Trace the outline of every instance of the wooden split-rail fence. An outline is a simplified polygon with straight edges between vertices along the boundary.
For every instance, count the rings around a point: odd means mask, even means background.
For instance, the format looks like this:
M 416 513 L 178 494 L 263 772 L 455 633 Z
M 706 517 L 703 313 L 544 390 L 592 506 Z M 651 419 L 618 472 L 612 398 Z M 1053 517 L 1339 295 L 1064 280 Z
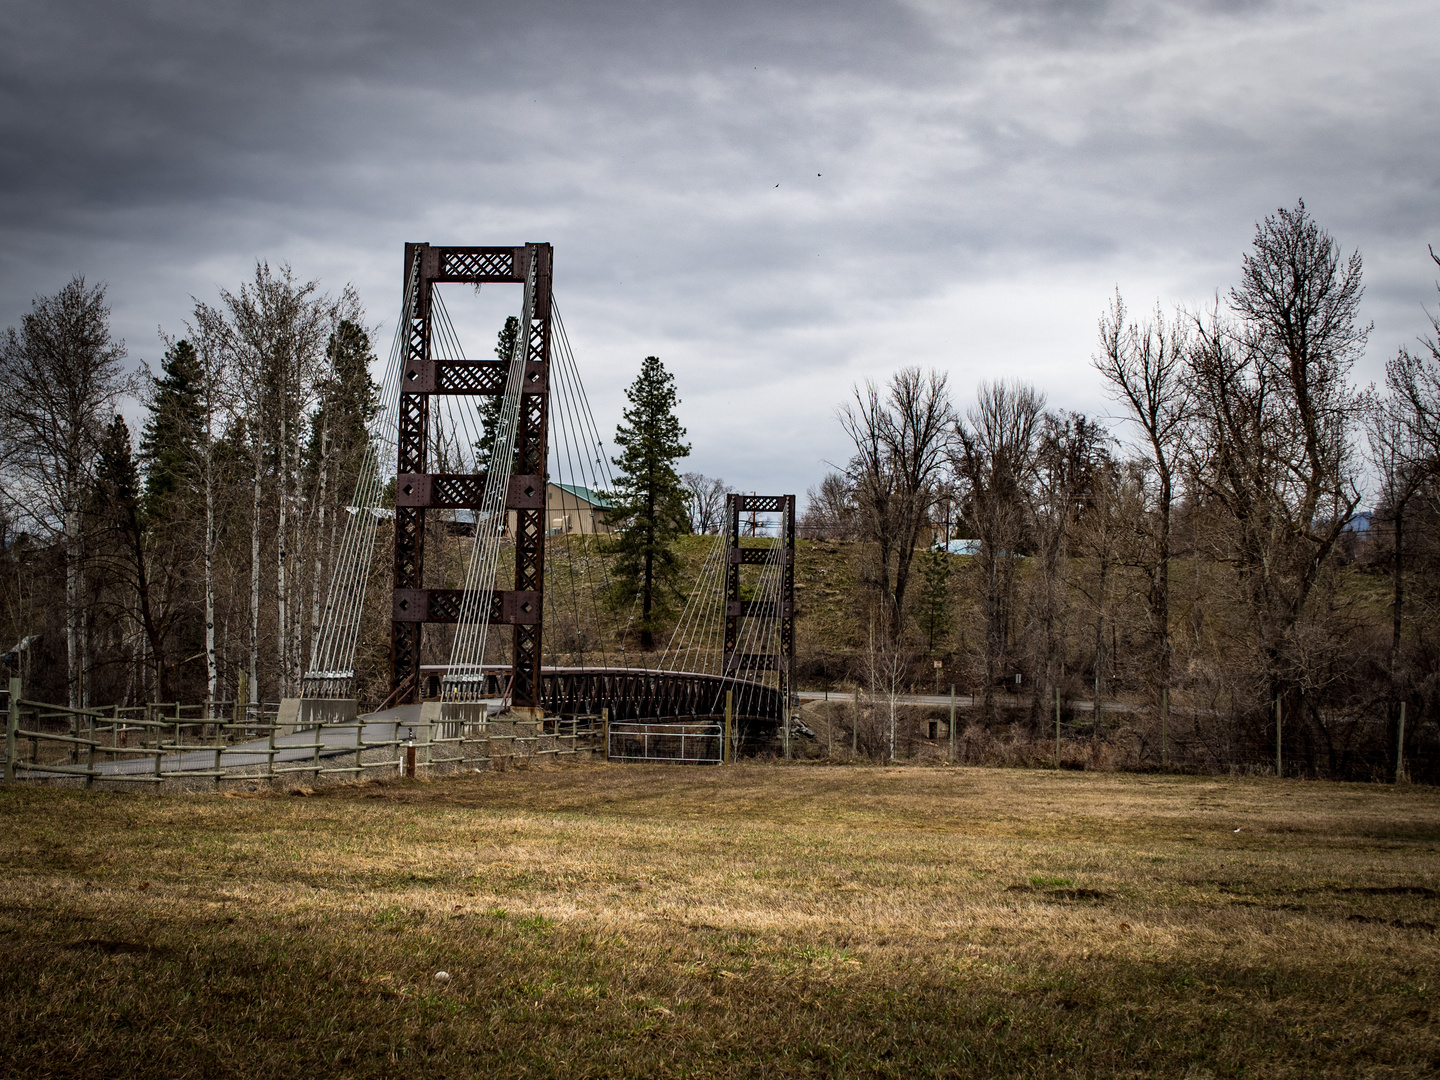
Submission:
M 375 776 L 418 776 L 599 753 L 603 746 L 602 721 L 589 716 L 540 720 L 488 719 L 483 710 L 461 719 L 418 718 L 398 713 L 310 724 L 282 723 L 279 703 L 150 704 L 136 707 L 74 708 L 24 699 L 19 680 L 11 680 L 6 698 L 4 782 L 35 781 L 86 786 L 137 785 L 220 788 L 226 784 L 304 780 L 354 780 Z

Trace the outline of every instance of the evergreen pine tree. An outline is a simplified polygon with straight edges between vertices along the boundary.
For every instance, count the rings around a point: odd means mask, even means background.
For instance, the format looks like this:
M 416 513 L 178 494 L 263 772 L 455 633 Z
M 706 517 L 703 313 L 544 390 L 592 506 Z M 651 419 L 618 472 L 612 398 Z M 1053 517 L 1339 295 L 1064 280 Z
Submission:
M 949 585 L 950 565 L 948 553 L 937 548 L 931 550 L 922 560 L 919 621 L 926 635 L 927 652 L 933 654 L 936 650 L 937 643 L 943 643 L 951 628 L 950 590 Z
M 307 450 L 307 470 L 313 477 L 324 464 L 333 475 L 327 482 L 337 498 L 348 499 L 361 466 L 368 439 L 368 425 L 379 410 L 380 389 L 371 376 L 370 369 L 375 359 L 368 334 L 362 327 L 348 320 L 341 320 L 327 343 L 328 378 L 321 387 L 320 406 L 312 416 L 310 441 Z
M 495 436 L 503 404 L 503 395 L 485 395 L 480 398 L 479 410 L 481 425 L 481 435 L 474 447 L 476 458 L 476 472 L 485 472 L 494 447 Z M 519 318 L 510 315 L 497 336 L 495 355 L 500 359 L 508 362 L 511 358 L 519 335 Z
M 687 494 L 672 462 L 689 455 L 690 447 L 681 441 L 685 433 L 673 411 L 678 402 L 673 379 L 656 356 L 645 357 L 639 376 L 625 392 L 630 403 L 615 434 L 621 454 L 612 461 L 620 469 L 607 518 L 617 531 L 613 548 L 617 556 L 608 602 L 616 609 L 630 608 L 639 600 L 640 616 L 637 627 L 642 648 L 653 649 L 655 631 L 677 597 L 678 562 L 673 546 L 676 537 L 688 531 Z
M 145 468 L 143 508 L 149 517 L 165 516 L 165 503 L 193 479 L 195 471 L 194 444 L 204 427 L 201 394 L 203 372 L 195 350 L 188 341 L 182 339 L 171 344 L 161 361 L 162 374 L 153 384 L 154 392 L 148 404 L 149 415 L 142 430 L 140 445 L 140 459 Z
M 170 666 L 166 661 L 164 646 L 165 630 L 155 599 L 149 562 L 150 531 L 143 509 L 139 472 L 132 450 L 130 431 L 122 417 L 116 414 L 104 431 L 97 450 L 96 481 L 92 499 L 95 511 L 102 525 L 101 551 L 114 576 L 132 596 L 125 603 L 137 617 L 146 639 L 149 665 L 155 678 L 154 688 L 161 701 L 171 697 Z

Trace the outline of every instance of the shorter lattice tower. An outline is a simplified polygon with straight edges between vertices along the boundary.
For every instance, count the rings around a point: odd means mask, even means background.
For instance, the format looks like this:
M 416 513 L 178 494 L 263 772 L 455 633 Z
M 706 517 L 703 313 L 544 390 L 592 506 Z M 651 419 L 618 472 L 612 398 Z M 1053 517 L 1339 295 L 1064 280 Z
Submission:
M 781 723 L 788 757 L 790 728 L 789 715 L 793 686 L 795 645 L 794 622 L 794 582 L 796 498 L 793 494 L 773 496 L 731 494 L 727 496 L 727 551 L 723 669 L 726 674 L 774 671 L 778 674 L 783 714 L 775 719 Z M 741 516 L 746 513 L 780 514 L 779 545 L 760 547 L 741 546 Z M 745 565 L 773 566 L 778 562 L 777 586 L 766 599 L 741 599 L 741 567 Z M 742 621 L 748 618 L 772 620 L 778 633 L 753 635 L 743 633 Z M 749 640 L 773 643 L 774 652 L 741 651 L 741 642 Z

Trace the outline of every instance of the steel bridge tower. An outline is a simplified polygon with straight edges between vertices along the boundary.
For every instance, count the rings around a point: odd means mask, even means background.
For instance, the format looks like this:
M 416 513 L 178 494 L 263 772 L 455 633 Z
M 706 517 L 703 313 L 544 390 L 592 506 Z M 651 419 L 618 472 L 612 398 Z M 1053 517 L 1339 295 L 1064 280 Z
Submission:
M 725 628 L 723 652 L 724 675 L 774 670 L 778 673 L 782 715 L 776 718 L 782 726 L 786 752 L 789 757 L 791 695 L 793 690 L 795 645 L 794 621 L 795 615 L 794 587 L 796 503 L 795 494 L 770 496 L 731 494 L 726 498 L 728 550 L 725 583 Z M 741 594 L 741 566 L 766 564 L 780 563 L 779 597 L 772 600 L 743 600 Z M 780 542 L 777 548 L 741 547 L 741 514 L 746 512 L 780 514 Z M 778 624 L 778 651 L 774 653 L 740 653 L 742 618 L 769 618 Z
M 551 342 L 552 247 L 546 243 L 530 243 L 520 247 L 464 247 L 405 244 L 407 310 L 399 403 L 391 664 L 391 696 L 398 705 L 419 699 L 422 626 L 460 620 L 464 590 L 424 588 L 425 522 L 430 509 L 481 509 L 487 478 L 482 474 L 437 474 L 429 472 L 431 398 L 440 395 L 504 395 L 510 362 L 436 357 L 432 352 L 433 286 L 443 283 L 519 283 L 528 290 L 529 325 L 520 327 L 524 367 L 517 429 L 514 473 L 510 478 L 504 508 L 516 516 L 514 589 L 494 591 L 488 606 L 488 621 L 513 626 L 511 703 L 520 709 L 541 707 L 541 652 L 545 543 L 544 520 Z

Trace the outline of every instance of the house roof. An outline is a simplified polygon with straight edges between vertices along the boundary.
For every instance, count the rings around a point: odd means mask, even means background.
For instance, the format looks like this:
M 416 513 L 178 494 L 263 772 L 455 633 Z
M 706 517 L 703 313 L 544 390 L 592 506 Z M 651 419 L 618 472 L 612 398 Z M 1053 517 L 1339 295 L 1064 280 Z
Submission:
M 589 488 L 577 485 L 565 484 L 552 481 L 554 486 L 600 510 L 613 508 L 611 502 L 598 493 Z

